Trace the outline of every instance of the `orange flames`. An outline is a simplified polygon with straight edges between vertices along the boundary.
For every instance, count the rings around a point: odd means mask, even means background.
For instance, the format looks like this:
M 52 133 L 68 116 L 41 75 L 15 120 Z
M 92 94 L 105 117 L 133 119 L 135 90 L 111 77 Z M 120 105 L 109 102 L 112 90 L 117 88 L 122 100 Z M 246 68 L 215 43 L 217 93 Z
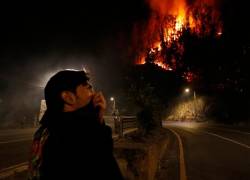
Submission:
M 180 40 L 182 35 L 185 30 L 200 37 L 211 34 L 211 33 L 215 33 L 215 36 L 221 36 L 222 32 L 222 28 L 221 24 L 219 20 L 219 14 L 215 7 L 217 6 L 214 0 L 195 0 L 192 4 L 188 4 L 186 0 L 147 0 L 147 2 L 150 7 L 152 11 L 151 16 L 147 24 L 142 33 L 140 33 L 142 39 L 137 40 L 136 44 L 139 44 L 140 47 L 139 52 L 137 55 L 136 64 L 153 63 L 167 70 L 176 70 L 183 54 L 184 50 L 184 45 Z M 137 37 L 138 37 L 138 32 L 136 33 Z

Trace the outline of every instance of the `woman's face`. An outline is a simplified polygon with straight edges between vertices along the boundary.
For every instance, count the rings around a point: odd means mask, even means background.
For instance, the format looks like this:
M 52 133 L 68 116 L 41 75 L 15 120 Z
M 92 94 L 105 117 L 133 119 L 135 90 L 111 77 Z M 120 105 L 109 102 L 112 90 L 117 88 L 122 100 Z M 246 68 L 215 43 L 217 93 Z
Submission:
M 93 89 L 91 84 L 87 83 L 86 85 L 82 84 L 81 84 L 77 86 L 75 95 L 76 101 L 75 105 L 76 109 L 77 109 L 81 108 L 85 106 L 92 100 L 94 93 Z

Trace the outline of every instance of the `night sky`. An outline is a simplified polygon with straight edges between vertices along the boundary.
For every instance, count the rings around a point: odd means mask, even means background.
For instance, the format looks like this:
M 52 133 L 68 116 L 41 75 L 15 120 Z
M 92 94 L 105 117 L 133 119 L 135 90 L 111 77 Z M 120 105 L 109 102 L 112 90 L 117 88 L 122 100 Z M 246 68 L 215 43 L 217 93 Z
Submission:
M 75 68 L 79 69 L 83 66 L 92 71 L 98 71 L 95 77 L 102 76 L 101 73 L 106 73 L 105 68 L 108 72 L 115 71 L 115 67 L 110 68 L 111 64 L 115 66 L 120 63 L 121 55 L 118 54 L 118 48 L 126 48 L 126 46 L 122 47 L 121 44 L 129 38 L 125 34 L 132 28 L 133 22 L 136 17 L 141 15 L 137 13 L 138 5 L 131 9 L 131 2 L 127 1 L 119 2 L 119 4 L 109 1 L 106 2 L 96 2 L 81 4 L 67 3 L 63 4 L 37 3 L 32 6 L 28 4 L 2 6 L 1 17 L 1 52 L 0 54 L 3 72 L 3 75 L 12 76 L 8 73 L 19 73 L 23 70 L 26 72 L 22 75 L 36 71 L 31 75 L 38 76 L 37 71 L 41 73 L 39 76 L 43 76 L 44 71 L 48 70 L 50 72 L 52 68 Z M 99 69 L 99 65 L 103 70 Z
M 143 0 L 126 0 L 114 1 L 109 0 L 105 1 L 95 1 L 78 3 L 68 2 L 48 3 L 41 1 L 34 3 L 17 3 L 2 4 L 0 10 L 0 23 L 1 28 L 0 39 L 0 94 L 1 104 L 6 101 L 11 101 L 32 96 L 42 96 L 42 88 L 49 76 L 58 70 L 68 68 L 74 68 L 79 69 L 84 67 L 90 72 L 97 89 L 103 89 L 109 97 L 115 92 L 117 87 L 121 84 L 118 77 L 120 76 L 125 64 L 134 60 L 128 59 L 128 50 L 130 46 L 131 34 L 134 24 L 145 21 L 149 15 L 148 8 Z M 247 8 L 247 1 L 229 1 L 222 1 L 221 11 L 223 21 L 226 47 L 229 52 L 235 50 L 234 55 L 235 58 L 245 56 L 249 57 L 250 47 L 249 12 Z M 236 61 L 231 58 L 227 63 L 233 63 Z M 17 102 L 15 101 L 8 106 L 16 106 Z M 232 56 L 230 54 L 225 59 Z

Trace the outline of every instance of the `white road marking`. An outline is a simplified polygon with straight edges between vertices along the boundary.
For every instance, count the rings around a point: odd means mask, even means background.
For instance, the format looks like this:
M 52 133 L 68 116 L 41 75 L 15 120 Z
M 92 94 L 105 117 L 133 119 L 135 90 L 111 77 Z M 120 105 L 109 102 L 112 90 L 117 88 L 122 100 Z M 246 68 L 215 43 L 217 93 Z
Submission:
M 24 139 L 14 140 L 8 141 L 4 141 L 0 142 L 0 144 L 5 144 L 12 143 L 25 141 L 32 140 L 32 138 L 26 138 Z
M 213 129 L 218 129 L 228 131 L 234 132 L 242 134 L 250 135 L 250 133 L 248 132 L 241 131 L 227 128 L 225 127 L 226 128 L 222 128 L 214 126 L 209 126 L 211 127 L 207 127 Z
M 22 163 L 8 167 L 8 168 L 1 169 L 0 172 L 0 179 L 3 179 L 8 177 L 18 172 L 20 172 L 24 171 L 28 169 L 28 162 L 24 162 Z
M 248 149 L 250 149 L 250 146 L 239 142 L 232 139 L 221 136 L 217 134 L 212 133 L 204 131 L 202 132 L 204 132 L 211 135 L 215 136 L 224 140 L 226 140 L 234 143 L 239 145 Z
M 183 146 L 182 141 L 180 137 L 175 131 L 168 127 L 167 127 L 170 131 L 174 133 L 178 140 L 180 152 L 179 156 L 180 162 L 179 160 L 180 166 L 180 180 L 187 180 L 186 171 L 185 161 L 184 156 Z

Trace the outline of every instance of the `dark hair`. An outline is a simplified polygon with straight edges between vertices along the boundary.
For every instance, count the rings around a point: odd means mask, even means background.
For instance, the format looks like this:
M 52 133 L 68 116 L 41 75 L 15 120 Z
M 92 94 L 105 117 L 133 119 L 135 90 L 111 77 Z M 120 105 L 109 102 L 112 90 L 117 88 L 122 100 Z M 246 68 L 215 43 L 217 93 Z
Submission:
M 60 112 L 63 110 L 64 102 L 62 98 L 61 97 L 61 92 L 65 91 L 66 90 L 70 91 L 75 92 L 77 86 L 81 84 L 87 84 L 87 83 L 89 79 L 88 75 L 85 71 L 69 70 L 64 70 L 57 73 L 53 76 L 50 78 L 45 87 L 44 91 L 47 109 L 47 111 L 56 112 Z

